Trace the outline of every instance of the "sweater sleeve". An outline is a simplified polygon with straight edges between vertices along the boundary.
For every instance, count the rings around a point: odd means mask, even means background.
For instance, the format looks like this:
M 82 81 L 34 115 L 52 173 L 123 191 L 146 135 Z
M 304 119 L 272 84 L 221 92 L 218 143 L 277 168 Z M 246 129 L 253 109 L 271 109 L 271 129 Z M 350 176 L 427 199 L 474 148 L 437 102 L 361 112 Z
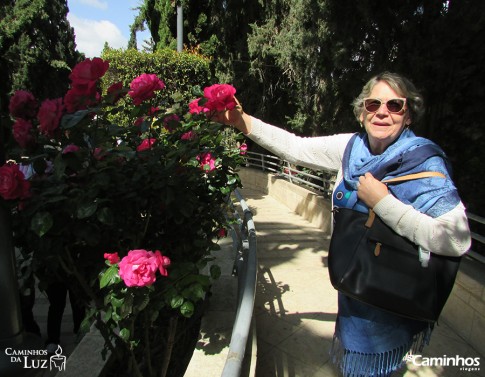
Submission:
M 339 134 L 330 136 L 316 137 L 301 137 L 275 126 L 267 124 L 256 118 L 252 117 L 252 126 L 251 133 L 247 134 L 246 136 L 264 148 L 270 151 L 283 159 L 295 164 L 317 170 L 322 169 L 338 170 L 341 166 L 343 153 L 348 142 L 353 134 Z
M 471 243 L 471 239 L 469 227 L 464 205 L 460 202 L 457 206 L 448 212 L 436 218 L 433 218 L 416 210 L 410 205 L 405 204 L 390 194 L 378 202 L 374 209 L 375 213 L 389 226 L 402 236 L 407 238 L 424 249 L 437 254 L 452 256 L 459 256 L 465 253 L 469 250 Z

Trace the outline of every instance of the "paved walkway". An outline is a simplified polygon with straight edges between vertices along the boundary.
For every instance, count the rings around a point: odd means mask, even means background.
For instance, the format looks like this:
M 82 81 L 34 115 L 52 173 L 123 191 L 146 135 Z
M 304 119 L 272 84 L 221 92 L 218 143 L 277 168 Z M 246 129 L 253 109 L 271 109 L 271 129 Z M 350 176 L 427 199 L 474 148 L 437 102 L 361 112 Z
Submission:
M 258 286 L 255 307 L 255 315 L 257 330 L 257 352 L 256 377 L 330 377 L 339 376 L 331 362 L 329 356 L 337 310 L 337 295 L 330 283 L 327 268 L 327 255 L 329 240 L 321 230 L 292 212 L 285 206 L 271 197 L 256 191 L 244 189 L 242 193 L 253 213 L 257 234 L 259 269 Z M 432 357 L 439 357 L 459 355 L 463 357 L 479 357 L 477 351 L 472 349 L 443 322 L 435 329 L 430 345 L 423 351 L 423 356 Z M 480 372 L 460 371 L 458 367 L 449 366 L 441 367 L 418 367 L 408 363 L 404 369 L 394 376 L 417 377 L 468 377 L 485 376 L 484 356 L 481 356 L 482 367 Z

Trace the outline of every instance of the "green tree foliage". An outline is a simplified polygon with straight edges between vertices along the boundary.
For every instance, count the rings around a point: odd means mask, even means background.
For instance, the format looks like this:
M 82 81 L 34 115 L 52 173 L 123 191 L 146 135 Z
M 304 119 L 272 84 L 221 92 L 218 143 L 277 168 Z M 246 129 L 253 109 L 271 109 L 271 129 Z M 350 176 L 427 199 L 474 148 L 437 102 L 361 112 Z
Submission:
M 481 107 L 476 105 L 485 102 L 485 93 L 483 86 L 485 79 L 485 48 L 482 42 L 485 37 L 485 3 L 477 0 L 463 0 L 459 1 L 443 2 L 441 9 L 437 9 L 433 1 L 426 2 L 421 20 L 417 19 L 408 34 L 415 33 L 415 46 L 409 41 L 407 50 L 402 52 L 408 56 L 408 71 L 423 88 L 427 102 L 427 114 L 417 132 L 437 141 L 449 155 L 454 169 L 454 179 L 469 210 L 482 215 L 485 213 L 485 191 L 483 187 L 483 178 L 485 174 L 485 130 Z
M 145 30 L 145 25 L 150 32 L 153 43 L 154 50 L 171 47 L 172 48 L 176 47 L 176 2 L 171 0 L 145 0 L 138 8 L 139 12 L 130 28 L 131 30 L 131 35 L 128 48 L 137 48 L 136 43 L 136 32 Z
M 290 129 L 310 134 L 316 133 L 323 124 L 322 119 L 316 119 L 313 115 L 322 110 L 320 106 L 332 106 L 321 99 L 322 95 L 327 89 L 327 81 L 322 79 L 328 76 L 329 69 L 328 58 L 328 50 L 324 48 L 328 32 L 326 23 L 322 22 L 324 5 L 310 0 L 280 0 L 276 2 L 266 1 L 263 6 L 265 17 L 261 22 L 252 25 L 252 32 L 249 36 L 248 45 L 252 61 L 252 71 L 255 77 L 264 82 L 265 95 L 262 99 L 262 112 L 272 121 L 279 124 L 287 123 Z
M 66 0 L 0 0 L 0 149 L 0 164 L 3 159 L 3 147 L 10 136 L 10 120 L 8 116 L 8 108 L 10 95 L 16 90 L 21 89 L 29 90 L 38 98 L 55 98 L 61 96 L 66 91 L 70 70 L 79 60 L 79 55 L 75 50 L 74 33 L 66 18 L 68 10 Z
M 66 18 L 68 11 L 66 0 L 0 0 L 0 80 L 2 84 L 1 99 L 1 111 L 5 115 L 9 96 L 17 89 L 29 89 L 37 98 L 54 98 L 62 95 L 66 91 L 70 69 L 81 59 L 75 49 L 74 32 Z

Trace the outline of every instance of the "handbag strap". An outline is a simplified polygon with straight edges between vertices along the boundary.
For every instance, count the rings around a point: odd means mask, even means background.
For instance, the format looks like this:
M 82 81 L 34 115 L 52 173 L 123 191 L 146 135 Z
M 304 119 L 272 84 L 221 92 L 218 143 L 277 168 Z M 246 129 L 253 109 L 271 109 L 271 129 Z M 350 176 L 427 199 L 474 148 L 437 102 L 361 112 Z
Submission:
M 380 181 L 383 183 L 393 183 L 406 181 L 424 178 L 431 177 L 437 177 L 446 178 L 446 177 L 443 173 L 431 171 L 425 171 L 418 173 L 410 174 L 393 178 L 387 179 Z
M 410 174 L 398 177 L 382 180 L 381 182 L 386 184 L 390 183 L 394 183 L 412 180 L 430 177 L 434 177 L 447 178 L 443 173 L 431 171 L 425 171 L 423 172 Z M 367 220 L 364 227 L 370 228 L 374 221 L 376 215 L 373 209 L 369 208 L 369 215 Z

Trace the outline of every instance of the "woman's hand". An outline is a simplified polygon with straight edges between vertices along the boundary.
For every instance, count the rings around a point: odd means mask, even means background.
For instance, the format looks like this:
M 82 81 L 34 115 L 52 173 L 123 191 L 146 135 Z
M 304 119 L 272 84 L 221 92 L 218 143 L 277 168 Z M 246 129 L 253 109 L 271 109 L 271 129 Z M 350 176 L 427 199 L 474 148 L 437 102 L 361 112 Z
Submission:
M 374 178 L 372 174 L 368 172 L 364 175 L 359 177 L 358 189 L 357 193 L 359 198 L 370 208 L 372 208 L 382 199 L 389 194 L 387 186 L 385 184 Z
M 236 99 L 237 106 L 234 109 L 218 112 L 211 116 L 211 120 L 220 123 L 233 126 L 245 134 L 249 134 L 251 131 L 251 117 L 244 112 L 242 107 L 238 100 Z

